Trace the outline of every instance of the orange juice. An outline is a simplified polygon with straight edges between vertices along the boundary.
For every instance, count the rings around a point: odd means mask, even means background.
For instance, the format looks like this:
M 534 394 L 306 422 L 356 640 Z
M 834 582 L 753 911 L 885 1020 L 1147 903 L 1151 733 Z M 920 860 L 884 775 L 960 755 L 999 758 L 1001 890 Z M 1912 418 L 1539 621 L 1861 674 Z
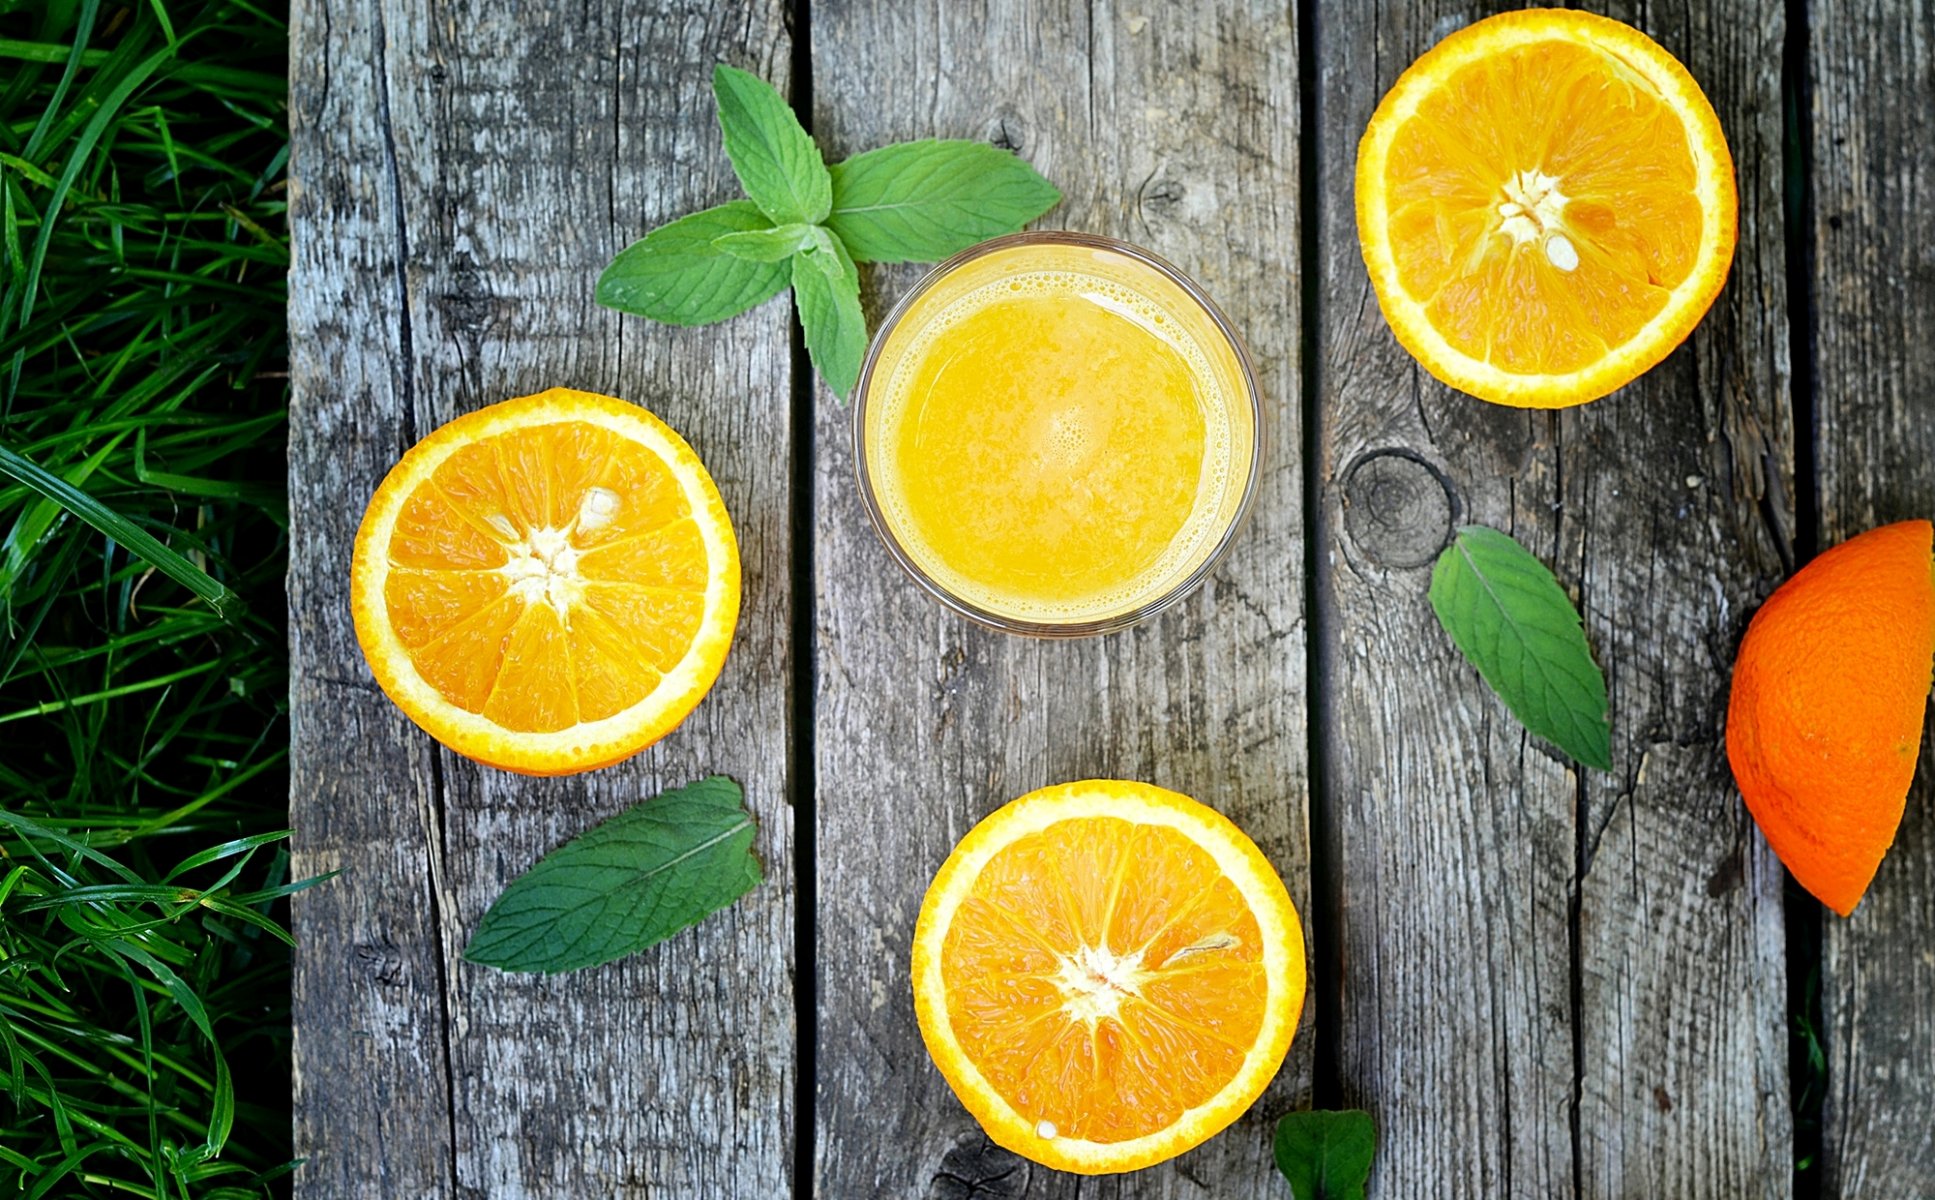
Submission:
M 1022 235 L 992 243 L 934 274 L 883 328 L 862 381 L 858 427 L 864 478 L 882 531 L 926 584 L 991 623 L 1057 627 L 1108 626 L 1185 590 L 1224 544 L 1244 504 L 1256 454 L 1256 393 L 1245 355 L 1210 303 L 1173 269 L 1127 246 L 1070 235 Z

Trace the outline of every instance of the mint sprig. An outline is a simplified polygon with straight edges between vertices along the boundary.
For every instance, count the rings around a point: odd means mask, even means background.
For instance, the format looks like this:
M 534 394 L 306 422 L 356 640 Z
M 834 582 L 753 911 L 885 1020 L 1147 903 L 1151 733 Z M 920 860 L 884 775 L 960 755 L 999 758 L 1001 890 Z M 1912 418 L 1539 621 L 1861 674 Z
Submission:
M 1464 526 L 1435 563 L 1428 599 L 1442 626 L 1491 688 L 1530 732 L 1553 743 L 1580 763 L 1604 770 L 1611 769 L 1608 695 L 1604 677 L 1586 642 L 1581 617 L 1549 569 L 1507 534 L 1481 526 Z
M 994 146 L 972 141 L 929 139 L 887 146 L 827 167 L 819 148 L 775 89 L 752 74 L 722 65 L 714 71 L 713 85 L 725 150 L 748 199 L 732 201 L 664 224 L 620 253 L 597 280 L 595 298 L 602 305 L 669 324 L 704 325 L 738 315 L 792 286 L 811 362 L 836 395 L 845 400 L 856 384 L 868 341 L 855 262 L 938 262 L 982 240 L 1020 229 L 1061 201 L 1060 193 L 1020 158 Z
M 548 853 L 508 887 L 484 915 L 463 953 L 466 960 L 510 971 L 556 973 L 601 964 L 652 946 L 732 903 L 762 881 L 762 869 L 750 850 L 756 832 L 752 816 L 743 808 L 741 787 L 725 776 L 712 776 L 645 800 Z

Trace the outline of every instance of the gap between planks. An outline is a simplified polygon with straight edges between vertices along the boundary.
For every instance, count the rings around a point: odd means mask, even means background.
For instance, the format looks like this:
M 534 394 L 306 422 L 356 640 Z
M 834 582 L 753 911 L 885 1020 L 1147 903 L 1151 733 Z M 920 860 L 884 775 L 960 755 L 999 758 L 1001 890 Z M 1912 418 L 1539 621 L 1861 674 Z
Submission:
M 789 790 L 794 820 L 795 928 L 794 981 L 796 1043 L 792 1194 L 795 1200 L 810 1200 L 815 1194 L 816 1107 L 819 975 L 817 900 L 817 784 L 815 751 L 817 668 L 814 489 L 816 387 L 802 326 L 789 294 L 792 428 L 789 490 L 791 494 L 791 609 Z M 812 135 L 813 74 L 811 48 L 811 0 L 792 0 L 788 10 L 791 39 L 791 105 L 803 128 Z

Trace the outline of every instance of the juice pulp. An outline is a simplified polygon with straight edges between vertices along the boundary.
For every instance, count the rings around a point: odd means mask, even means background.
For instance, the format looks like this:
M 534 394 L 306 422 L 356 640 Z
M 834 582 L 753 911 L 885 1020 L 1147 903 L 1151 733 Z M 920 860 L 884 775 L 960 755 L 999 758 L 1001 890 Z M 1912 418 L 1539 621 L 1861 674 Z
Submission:
M 1083 623 L 1131 612 L 1174 589 L 1213 553 L 1241 506 L 1255 445 L 1254 412 L 1240 353 L 1218 323 L 1176 279 L 1138 257 L 1098 246 L 1032 242 L 998 249 L 962 264 L 917 295 L 887 333 L 867 384 L 861 440 L 876 505 L 895 543 L 940 588 L 988 614 L 1034 623 Z

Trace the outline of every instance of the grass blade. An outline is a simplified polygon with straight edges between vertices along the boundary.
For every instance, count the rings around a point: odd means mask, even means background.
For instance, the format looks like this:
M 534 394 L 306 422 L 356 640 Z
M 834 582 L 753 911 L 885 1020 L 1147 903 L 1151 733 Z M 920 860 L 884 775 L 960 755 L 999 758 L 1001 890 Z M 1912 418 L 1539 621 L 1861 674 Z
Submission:
M 294 832 L 288 829 L 281 829 L 236 839 L 197 853 L 184 859 L 164 877 L 164 883 L 173 881 L 194 868 L 234 855 L 252 851 L 256 848 L 286 839 Z
M 247 611 L 239 595 L 100 501 L 3 446 L 0 446 L 0 470 L 36 491 L 123 546 L 209 604 L 225 621 L 238 622 Z

